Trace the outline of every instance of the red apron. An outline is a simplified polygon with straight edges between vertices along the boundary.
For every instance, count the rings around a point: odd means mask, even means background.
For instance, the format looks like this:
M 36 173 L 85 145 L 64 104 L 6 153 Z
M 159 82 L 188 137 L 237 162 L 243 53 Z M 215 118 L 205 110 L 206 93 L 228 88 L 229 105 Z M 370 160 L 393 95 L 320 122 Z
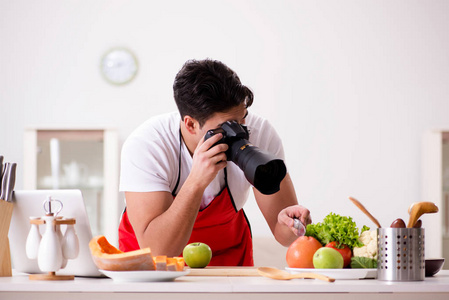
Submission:
M 203 242 L 210 246 L 212 250 L 212 259 L 209 266 L 254 266 L 252 240 L 250 226 L 243 209 L 237 211 L 233 200 L 227 185 L 226 171 L 225 177 L 226 187 L 213 200 L 207 207 L 199 211 L 195 221 L 193 230 L 188 243 L 197 242 Z M 122 216 L 119 228 L 119 248 L 124 252 L 135 250 L 140 248 L 125 210 Z

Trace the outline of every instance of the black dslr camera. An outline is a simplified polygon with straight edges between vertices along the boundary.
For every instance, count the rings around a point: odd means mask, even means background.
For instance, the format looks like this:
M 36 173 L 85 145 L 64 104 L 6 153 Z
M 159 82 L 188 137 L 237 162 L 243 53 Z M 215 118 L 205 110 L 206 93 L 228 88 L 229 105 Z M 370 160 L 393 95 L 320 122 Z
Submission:
M 262 193 L 267 195 L 275 193 L 280 190 L 280 183 L 286 175 L 286 167 L 283 161 L 264 151 L 254 146 L 248 141 L 249 137 L 249 132 L 246 126 L 234 121 L 227 121 L 218 128 L 210 130 L 205 134 L 205 140 L 221 132 L 224 137 L 213 146 L 222 143 L 228 144 L 229 148 L 226 152 L 227 160 L 236 163 L 244 173 L 248 181 L 258 190 Z

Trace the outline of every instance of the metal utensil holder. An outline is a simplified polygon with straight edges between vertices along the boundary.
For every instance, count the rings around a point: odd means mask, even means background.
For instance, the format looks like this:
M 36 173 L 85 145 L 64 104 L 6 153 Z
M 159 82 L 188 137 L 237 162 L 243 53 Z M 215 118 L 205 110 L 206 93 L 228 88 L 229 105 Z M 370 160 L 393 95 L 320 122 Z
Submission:
M 378 272 L 377 276 L 378 280 L 391 281 L 422 281 L 425 277 L 425 232 L 424 228 L 377 228 L 378 238 Z

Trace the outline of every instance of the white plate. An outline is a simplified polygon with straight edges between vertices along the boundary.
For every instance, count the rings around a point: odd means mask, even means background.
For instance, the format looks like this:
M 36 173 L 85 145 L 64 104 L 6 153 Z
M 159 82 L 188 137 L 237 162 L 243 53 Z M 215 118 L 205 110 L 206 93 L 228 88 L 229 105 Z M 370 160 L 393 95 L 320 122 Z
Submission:
M 171 281 L 178 277 L 186 275 L 189 273 L 189 270 L 179 271 L 114 271 L 100 270 L 100 272 L 118 282 L 148 282 L 155 281 L 153 282 L 160 281 Z
M 356 269 L 321 269 L 299 268 L 290 268 L 286 267 L 286 270 L 293 274 L 306 272 L 310 272 L 325 275 L 331 277 L 335 279 L 360 279 L 377 278 L 377 269 L 362 269 L 364 268 Z

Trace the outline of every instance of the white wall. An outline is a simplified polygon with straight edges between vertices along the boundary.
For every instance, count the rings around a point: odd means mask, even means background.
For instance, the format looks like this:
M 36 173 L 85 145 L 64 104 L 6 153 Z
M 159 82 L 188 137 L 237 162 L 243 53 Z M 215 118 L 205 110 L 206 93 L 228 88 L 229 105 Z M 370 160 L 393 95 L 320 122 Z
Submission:
M 393 1 L 324 1 L 252 0 L 192 1 L 50 0 L 44 1 L 0 0 L 0 151 L 7 161 L 23 162 L 23 129 L 31 125 L 92 126 L 112 126 L 118 128 L 122 142 L 137 125 L 151 116 L 175 109 L 171 88 L 175 74 L 187 59 L 209 57 L 223 61 L 236 71 L 244 83 L 252 88 L 256 98 L 251 110 L 270 119 L 284 140 L 288 167 L 294 182 L 300 202 L 312 211 L 314 221 L 318 222 L 330 212 L 353 216 L 360 225 L 373 225 L 346 199 L 350 195 L 360 199 L 385 227 L 398 217 L 407 218 L 407 208 L 412 202 L 437 200 L 421 198 L 421 142 L 424 132 L 433 128 L 449 128 L 449 1 Z M 99 59 L 110 47 L 126 46 L 137 54 L 140 65 L 138 76 L 131 84 L 121 87 L 112 86 L 104 81 L 99 71 Z M 255 206 L 250 203 L 247 208 L 256 237 L 270 234 Z M 22 187 L 20 167 L 16 188 Z

